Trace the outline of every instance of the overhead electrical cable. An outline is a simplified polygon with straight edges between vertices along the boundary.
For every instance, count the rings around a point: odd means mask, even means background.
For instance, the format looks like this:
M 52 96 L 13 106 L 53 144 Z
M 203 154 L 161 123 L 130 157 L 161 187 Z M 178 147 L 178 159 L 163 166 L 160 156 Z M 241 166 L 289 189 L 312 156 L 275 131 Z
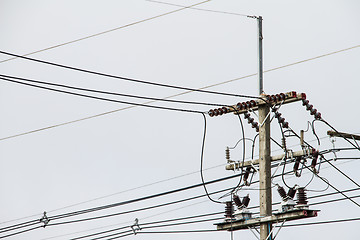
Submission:
M 194 110 L 177 108 L 168 107 L 138 103 L 131 102 L 112 99 L 100 97 L 89 95 L 72 92 L 58 89 L 41 86 L 10 79 L 8 78 L 0 77 L 0 80 L 6 81 L 19 84 L 42 89 L 61 93 L 78 96 L 80 97 L 84 97 L 98 100 L 111 102 L 125 104 L 129 105 L 138 106 L 157 109 L 174 111 L 183 112 L 194 113 L 203 114 L 203 112 Z
M 42 81 L 31 79 L 19 77 L 0 74 L 0 77 L 4 77 L 4 78 L 20 80 L 32 83 L 48 85 L 58 87 L 70 89 L 95 93 L 103 94 L 133 98 L 149 100 L 155 101 L 175 103 L 186 104 L 202 105 L 215 106 L 226 106 L 226 104 L 220 104 L 201 102 L 188 101 L 159 98 L 135 95 L 120 93 L 116 92 L 102 91 L 94 89 L 83 88 L 72 86 L 61 84 L 49 82 Z
M 122 191 L 114 193 L 99 197 L 73 204 L 69 205 L 59 208 L 47 211 L 47 213 L 49 213 L 65 209 L 83 204 L 106 198 L 109 197 L 134 190 L 140 189 L 146 187 L 161 183 L 175 179 L 187 176 L 194 174 L 198 174 L 198 171 L 194 171 L 177 176 L 158 181 L 140 186 L 132 188 Z M 38 216 L 41 214 L 35 214 L 24 217 L 10 220 L 2 222 L 0 224 L 3 224 L 29 218 Z M 204 171 L 223 166 L 223 164 L 218 165 L 203 169 L 203 171 Z M 319 138 L 322 139 L 327 138 L 327 136 L 326 136 Z M 315 141 L 317 140 L 312 140 L 309 142 Z M 337 160 L 341 159 L 342 158 L 337 158 Z M 279 150 L 275 150 L 274 152 L 278 151 Z M 294 145 L 292 146 L 296 146 L 298 145 Z M 252 158 L 248 158 L 246 159 L 250 159 Z
M 59 219 L 67 217 L 74 216 L 78 215 L 92 212 L 111 208 L 141 201 L 155 198 L 175 193 L 181 192 L 192 189 L 200 187 L 203 187 L 203 183 L 198 183 L 200 184 L 196 184 L 176 189 L 151 195 L 138 198 L 115 203 L 87 209 L 80 210 L 52 216 L 47 217 L 51 220 L 52 219 Z M 204 184 L 212 184 L 224 181 L 240 176 L 240 174 L 234 174 L 234 175 L 216 179 L 207 182 Z M 1 230 L 12 228 L 16 226 L 22 225 L 26 223 L 31 223 L 39 220 L 35 220 L 31 221 L 28 221 L 22 224 L 15 224 L 10 226 L 4 227 L 0 229 Z M 205 195 L 201 195 L 202 196 L 207 196 Z
M 145 22 L 165 16 L 181 11 L 187 9 L 206 3 L 212 0 L 207 0 L 198 3 L 187 6 L 182 7 L 178 9 L 171 11 L 151 17 L 120 26 L 115 28 L 111 29 L 101 32 L 84 37 L 70 41 L 59 44 L 49 47 L 32 52 L 22 55 L 23 56 L 27 56 L 35 54 L 41 52 L 53 49 L 67 45 L 84 40 L 102 35 L 108 33 L 121 29 L 125 28 L 141 23 Z M 17 59 L 17 57 L 14 57 L 0 61 L 0 63 L 1 63 Z
M 25 132 L 5 137 L 1 138 L 0 137 L 0 141 L 22 136 L 42 131 L 75 123 L 95 118 L 110 114 L 129 109 L 136 107 L 137 106 L 130 106 L 121 108 L 110 111 L 105 112 L 78 119 L 57 124 Z M 277 67 L 266 70 L 263 72 L 265 73 L 292 66 L 295 65 L 325 57 L 335 54 L 351 50 L 360 47 L 360 45 L 356 45 L 351 47 L 332 52 L 314 57 L 295 62 Z M 205 86 L 197 89 L 201 90 L 214 87 L 244 79 L 251 77 L 257 76 L 257 72 L 253 74 L 251 74 L 236 78 L 221 82 Z M 194 91 L 188 91 L 182 92 L 177 94 L 171 95 L 162 99 L 166 99 L 188 94 Z M 149 104 L 155 101 L 150 101 L 143 104 Z
M 72 70 L 82 72 L 99 76 L 112 78 L 127 81 L 143 84 L 156 86 L 158 87 L 162 87 L 176 89 L 203 93 L 219 95 L 237 97 L 249 98 L 258 99 L 262 99 L 262 98 L 254 96 L 237 94 L 221 92 L 214 91 L 210 91 L 198 89 L 186 87 L 172 85 L 159 83 L 157 82 L 151 82 L 143 80 L 125 77 L 94 71 L 75 67 L 65 65 L 51 62 L 22 56 L 8 52 L 0 51 L 1 54 L 5 54 L 8 55 L 13 56 L 27 60 L 45 64 L 58 67 Z

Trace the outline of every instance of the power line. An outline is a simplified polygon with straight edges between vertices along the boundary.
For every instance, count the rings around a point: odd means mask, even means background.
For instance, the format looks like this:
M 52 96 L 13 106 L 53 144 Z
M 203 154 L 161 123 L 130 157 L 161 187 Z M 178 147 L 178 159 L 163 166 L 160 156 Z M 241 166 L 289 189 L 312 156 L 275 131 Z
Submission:
M 171 11 L 161 14 L 148 18 L 137 21 L 121 26 L 108 30 L 94 34 L 84 37 L 67 42 L 66 42 L 49 47 L 32 52 L 22 55 L 22 57 L 31 55 L 53 49 L 67 45 L 84 40 L 91 38 L 121 29 L 135 25 L 141 23 L 148 21 L 168 15 L 187 9 L 206 3 L 212 0 L 207 0 L 198 3 L 187 6 L 182 7 L 182 8 Z M 14 57 L 0 61 L 0 63 L 1 63 L 13 60 L 19 58 L 17 57 Z
M 151 105 L 139 103 L 130 102 L 117 100 L 113 99 L 105 98 L 89 95 L 83 94 L 67 91 L 41 86 L 36 85 L 22 82 L 19 81 L 6 78 L 0 77 L 0 80 L 2 80 L 10 82 L 28 86 L 56 92 L 83 97 L 99 100 L 130 105 L 157 109 L 174 111 L 183 112 L 194 113 L 198 113 L 202 114 L 202 112 L 193 110 L 176 108 Z
M 96 211 L 98 211 L 111 208 L 141 201 L 155 198 L 159 197 L 188 190 L 195 188 L 202 187 L 204 183 L 196 184 L 176 189 L 171 190 L 164 192 L 133 199 L 128 200 L 111 204 L 101 206 L 72 212 L 50 216 L 47 218 L 50 220 L 55 220 L 64 218 L 71 217 Z M 236 174 L 234 175 L 225 177 L 212 180 L 205 183 L 206 184 L 211 184 L 224 181 L 240 176 L 242 174 Z M 33 220 L 24 223 L 18 224 L 13 225 L 1 228 L 0 230 L 11 229 L 17 227 L 21 227 L 21 225 L 25 225 L 29 223 L 38 222 L 38 220 Z M 186 201 L 206 196 L 207 195 L 198 195 Z M 220 192 L 230 190 L 226 189 L 224 190 L 220 190 Z M 183 201 L 185 199 L 176 201 L 176 202 Z M 214 194 L 218 192 L 214 192 L 210 194 Z M 55 224 L 49 224 L 50 226 Z M 153 208 L 155 207 L 150 207 Z
M 296 224 L 291 224 L 283 225 L 283 227 L 293 227 L 298 226 L 315 225 L 324 224 L 339 223 L 353 221 L 359 221 L 360 219 L 360 218 L 351 218 L 347 219 L 344 219 L 332 220 L 317 222 L 302 223 Z
M 26 57 L 11 53 L 2 51 L 0 51 L 1 55 L 2 54 L 13 56 L 31 61 L 32 61 L 53 66 L 67 69 L 82 72 L 99 76 L 112 78 L 120 80 L 128 81 L 137 83 L 142 84 L 150 85 L 154 86 L 161 87 L 176 89 L 203 93 L 219 95 L 235 97 L 240 97 L 258 99 L 263 99 L 258 97 L 238 94 L 228 93 L 222 92 L 210 91 L 185 87 L 166 84 L 159 83 L 155 82 L 151 82 L 143 80 L 125 77 L 94 71 L 75 67 L 65 65 L 37 59 Z
M 223 11 L 200 8 L 192 7 L 188 9 L 203 11 L 215 13 L 225 14 L 238 16 L 247 17 L 254 17 L 251 15 L 243 14 L 239 13 Z M 145 0 L 147 1 L 162 4 L 173 6 L 180 7 L 184 7 L 186 6 L 171 3 L 158 1 L 152 0 Z
M 0 74 L 0 77 L 8 78 L 13 79 L 20 80 L 32 83 L 42 84 L 47 85 L 64 88 L 75 90 L 84 91 L 103 94 L 119 96 L 132 98 L 143 99 L 147 100 L 168 102 L 172 103 L 189 104 L 199 105 L 216 106 L 225 106 L 228 104 L 219 104 L 203 102 L 186 101 L 180 100 L 176 100 L 159 98 L 143 96 L 127 94 L 115 92 L 103 91 L 98 90 L 94 89 L 83 88 L 72 86 L 61 84 L 49 82 L 42 81 L 26 78 L 19 77 Z
M 105 112 L 74 120 L 61 123 L 41 128 L 21 133 L 1 138 L 0 137 L 0 141 L 22 136 L 42 131 L 75 123 L 95 118 L 110 114 L 129 109 L 130 109 L 136 106 L 129 106 L 126 107 Z M 314 57 L 295 62 L 263 71 L 265 73 L 292 66 L 325 57 L 335 54 L 351 50 L 360 47 L 360 45 L 356 45 L 351 47 L 332 52 Z M 218 83 L 205 86 L 197 89 L 200 90 L 218 86 L 233 82 L 244 79 L 256 76 L 258 74 L 256 73 L 251 74 L 236 78 L 225 81 Z M 193 92 L 189 90 L 184 92 L 168 96 L 162 99 L 167 99 L 187 94 Z M 150 101 L 143 104 L 149 104 L 155 101 Z

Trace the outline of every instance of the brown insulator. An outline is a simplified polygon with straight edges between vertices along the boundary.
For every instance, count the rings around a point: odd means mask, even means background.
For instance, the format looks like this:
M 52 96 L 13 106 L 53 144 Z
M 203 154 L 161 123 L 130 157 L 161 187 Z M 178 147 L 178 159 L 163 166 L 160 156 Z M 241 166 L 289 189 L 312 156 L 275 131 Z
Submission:
M 225 218 L 233 218 L 233 211 L 234 213 L 233 209 L 233 206 L 231 201 L 227 201 L 226 203 L 225 210 Z
M 284 201 L 287 197 L 287 195 L 283 187 L 280 186 L 279 185 L 277 190 L 279 194 L 282 198 Z
M 310 111 L 311 110 L 313 109 L 313 105 L 312 104 L 308 104 L 307 106 L 306 104 L 306 110 Z
M 239 207 L 242 205 L 241 201 L 239 197 L 239 196 L 234 194 L 233 196 L 233 200 L 236 206 Z
M 300 205 L 307 205 L 308 201 L 307 200 L 307 196 L 305 190 L 305 188 L 303 187 L 299 188 L 298 187 L 297 198 L 297 204 Z
M 305 106 L 307 106 L 309 103 L 309 101 L 304 99 L 302 101 L 302 105 Z
M 321 118 L 321 114 L 322 113 L 319 112 L 315 113 L 315 117 L 314 115 L 315 119 L 316 119 L 320 120 Z
M 295 187 L 291 188 L 289 188 L 289 190 L 287 194 L 288 197 L 292 199 L 294 198 L 296 191 Z
M 248 195 L 244 197 L 242 202 L 245 207 L 248 207 L 250 200 L 249 195 Z
M 213 117 L 214 115 L 214 110 L 212 108 L 211 111 L 210 109 L 208 113 L 210 117 Z
M 282 125 L 283 128 L 289 128 L 289 123 L 288 122 L 284 122 Z

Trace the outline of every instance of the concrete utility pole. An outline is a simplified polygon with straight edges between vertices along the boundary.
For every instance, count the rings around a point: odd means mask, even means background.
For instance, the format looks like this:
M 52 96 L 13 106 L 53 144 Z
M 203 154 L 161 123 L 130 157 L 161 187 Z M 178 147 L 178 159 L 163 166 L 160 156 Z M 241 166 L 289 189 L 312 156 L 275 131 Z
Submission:
M 262 99 L 246 101 L 229 107 L 225 107 L 209 110 L 209 116 L 211 117 L 233 112 L 238 115 L 243 114 L 248 121 L 259 133 L 259 159 L 253 159 L 250 161 L 236 162 L 231 160 L 226 167 L 227 170 L 234 170 L 250 166 L 253 167 L 258 164 L 259 168 L 258 172 L 260 185 L 259 199 L 260 205 L 260 217 L 252 217 L 248 211 L 244 211 L 243 205 L 246 209 L 247 205 L 235 202 L 240 212 L 234 214 L 234 219 L 230 210 L 229 216 L 223 222 L 215 224 L 218 230 L 223 231 L 223 230 L 232 231 L 243 229 L 256 229 L 260 226 L 260 236 L 259 240 L 273 240 L 272 224 L 288 221 L 312 217 L 316 217 L 318 210 L 309 210 L 306 202 L 296 205 L 295 204 L 290 207 L 284 207 L 273 214 L 272 212 L 271 161 L 282 161 L 288 159 L 288 153 L 286 152 L 282 155 L 270 157 L 271 150 L 270 125 L 270 104 L 274 105 L 281 105 L 302 100 L 303 104 L 306 99 L 306 93 L 296 93 L 295 91 L 273 95 L 265 95 L 263 87 L 263 58 L 262 43 L 263 39 L 262 28 L 262 17 L 250 16 L 258 20 L 258 36 L 259 94 Z M 292 152 L 292 157 L 309 157 L 313 150 L 303 148 L 303 151 Z M 288 128 L 288 122 L 278 114 L 273 115 L 283 127 Z M 258 110 L 259 123 L 254 121 L 250 116 L 249 111 L 255 111 Z M 312 114 L 317 119 L 321 118 L 321 114 L 316 115 L 316 110 Z M 356 135 L 348 136 L 356 140 Z M 339 133 L 344 137 L 345 133 Z M 291 200 L 295 196 L 290 196 Z M 336 135 L 335 132 L 330 134 Z M 278 232 L 273 236 L 276 237 Z
M 270 145 L 270 120 L 269 116 L 270 109 L 267 104 L 263 104 L 258 108 L 260 126 L 259 131 L 259 168 L 260 190 L 260 216 L 264 217 L 272 215 L 272 203 L 271 180 L 271 165 L 270 152 L 271 154 Z M 262 17 L 260 16 L 257 18 L 258 22 L 258 33 L 259 71 L 258 75 L 259 79 L 259 92 L 261 98 L 264 92 L 263 87 L 263 61 L 262 42 L 263 38 L 262 31 Z M 272 227 L 272 223 L 260 223 L 260 240 L 266 240 L 273 238 L 269 235 L 271 231 Z

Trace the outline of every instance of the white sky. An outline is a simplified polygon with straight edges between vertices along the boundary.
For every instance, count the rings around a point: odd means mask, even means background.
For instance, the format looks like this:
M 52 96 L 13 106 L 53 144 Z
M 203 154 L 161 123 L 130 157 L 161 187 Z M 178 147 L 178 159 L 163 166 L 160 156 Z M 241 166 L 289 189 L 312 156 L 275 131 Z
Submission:
M 95 118 L 26 135 L 0 141 L 1 164 L 0 169 L 0 223 L 36 214 L 19 222 L 40 218 L 43 211 L 49 211 L 48 216 L 113 203 L 199 183 L 200 153 L 204 122 L 200 114 L 182 113 L 136 107 Z M 31 55 L 35 58 L 81 68 L 159 83 L 198 88 L 257 73 L 257 25 L 256 20 L 240 16 L 188 9 L 81 41 Z M 359 45 L 360 4 L 357 0 L 285 1 L 254 1 L 214 0 L 197 7 L 213 10 L 263 16 L 264 54 L 264 71 L 273 68 Z M 174 10 L 178 7 L 141 0 L 114 1 L 0 0 L 0 50 L 18 54 L 24 54 L 81 38 Z M 353 49 L 264 74 L 264 90 L 269 94 L 292 91 L 306 92 L 309 100 L 322 114 L 325 119 L 340 131 L 360 134 L 358 105 L 360 48 Z M 127 105 L 92 100 L 0 81 L 0 108 L 1 112 L 0 139 L 6 137 L 126 107 Z M 161 98 L 182 92 L 178 90 L 142 85 L 68 70 L 20 59 L 0 63 L 0 73 L 4 74 L 101 90 Z M 132 223 L 138 217 L 141 223 L 220 211 L 225 207 L 202 198 L 196 200 L 166 207 L 89 222 L 44 228 L 15 236 L 11 239 L 47 239 L 54 236 L 60 236 L 53 239 L 66 239 L 100 231 L 96 230 L 65 236 L 60 235 L 111 225 L 103 230 Z M 225 147 L 234 145 L 241 136 L 238 118 L 231 114 L 215 118 L 209 118 L 204 161 L 205 168 L 219 166 L 203 172 L 206 180 L 228 176 L 234 173 L 225 171 Z M 358 222 L 287 228 L 281 230 L 277 239 L 356 239 Z M 318 218 L 290 222 L 323 221 L 359 217 L 360 209 L 348 200 L 339 202 L 313 206 L 321 211 Z M 193 190 L 79 217 L 95 216 L 159 204 L 205 193 L 201 187 Z M 257 76 L 253 76 L 211 88 L 209 90 L 257 96 L 258 92 Z M 312 118 L 300 103 L 294 103 L 280 108 L 293 130 L 305 129 Z M 228 232 L 160 235 L 140 234 L 126 239 L 185 239 L 231 239 Z M 245 99 L 196 93 L 191 93 L 175 99 L 228 104 L 234 104 Z M 323 164 L 320 174 L 341 190 L 355 188 L 354 184 Z M 339 160 L 335 164 L 356 181 L 360 182 L 358 171 L 360 164 L 357 160 L 346 163 Z M 211 222 L 155 230 L 177 230 L 216 229 Z M 237 185 L 236 179 L 208 187 L 210 192 Z M 126 190 L 193 172 L 197 173 L 161 183 L 122 193 Z M 239 191 L 240 196 L 250 194 L 252 207 L 258 204 L 258 191 Z M 248 231 L 236 231 L 234 239 L 257 239 Z M 312 175 L 305 173 L 301 179 L 287 178 L 290 184 L 305 184 Z M 161 104 L 167 106 L 208 111 L 210 107 L 200 106 Z M 115 193 L 120 193 L 115 195 L 57 211 L 53 210 Z M 319 137 L 325 137 L 328 127 L 318 122 L 316 128 Z M 308 189 L 320 190 L 327 186 L 316 178 Z M 253 138 L 256 132 L 244 121 L 246 137 Z M 272 138 L 280 139 L 279 127 L 272 123 Z M 323 138 L 319 150 L 331 147 L 330 140 Z M 190 5 L 201 1 L 179 0 L 170 3 Z M 242 151 L 239 147 L 232 155 L 234 159 L 240 159 Z M 309 131 L 305 137 L 310 141 L 316 139 Z M 335 146 L 350 146 L 339 139 Z M 345 156 L 359 157 L 359 153 L 354 151 Z M 251 146 L 248 141 L 245 153 L 249 156 Z M 274 202 L 279 200 L 277 192 L 273 191 Z M 288 145 L 299 143 L 292 137 Z M 8 59 L 7 55 L 0 55 L 0 61 Z M 308 196 L 320 194 L 309 191 Z M 309 203 L 327 199 L 318 198 Z

